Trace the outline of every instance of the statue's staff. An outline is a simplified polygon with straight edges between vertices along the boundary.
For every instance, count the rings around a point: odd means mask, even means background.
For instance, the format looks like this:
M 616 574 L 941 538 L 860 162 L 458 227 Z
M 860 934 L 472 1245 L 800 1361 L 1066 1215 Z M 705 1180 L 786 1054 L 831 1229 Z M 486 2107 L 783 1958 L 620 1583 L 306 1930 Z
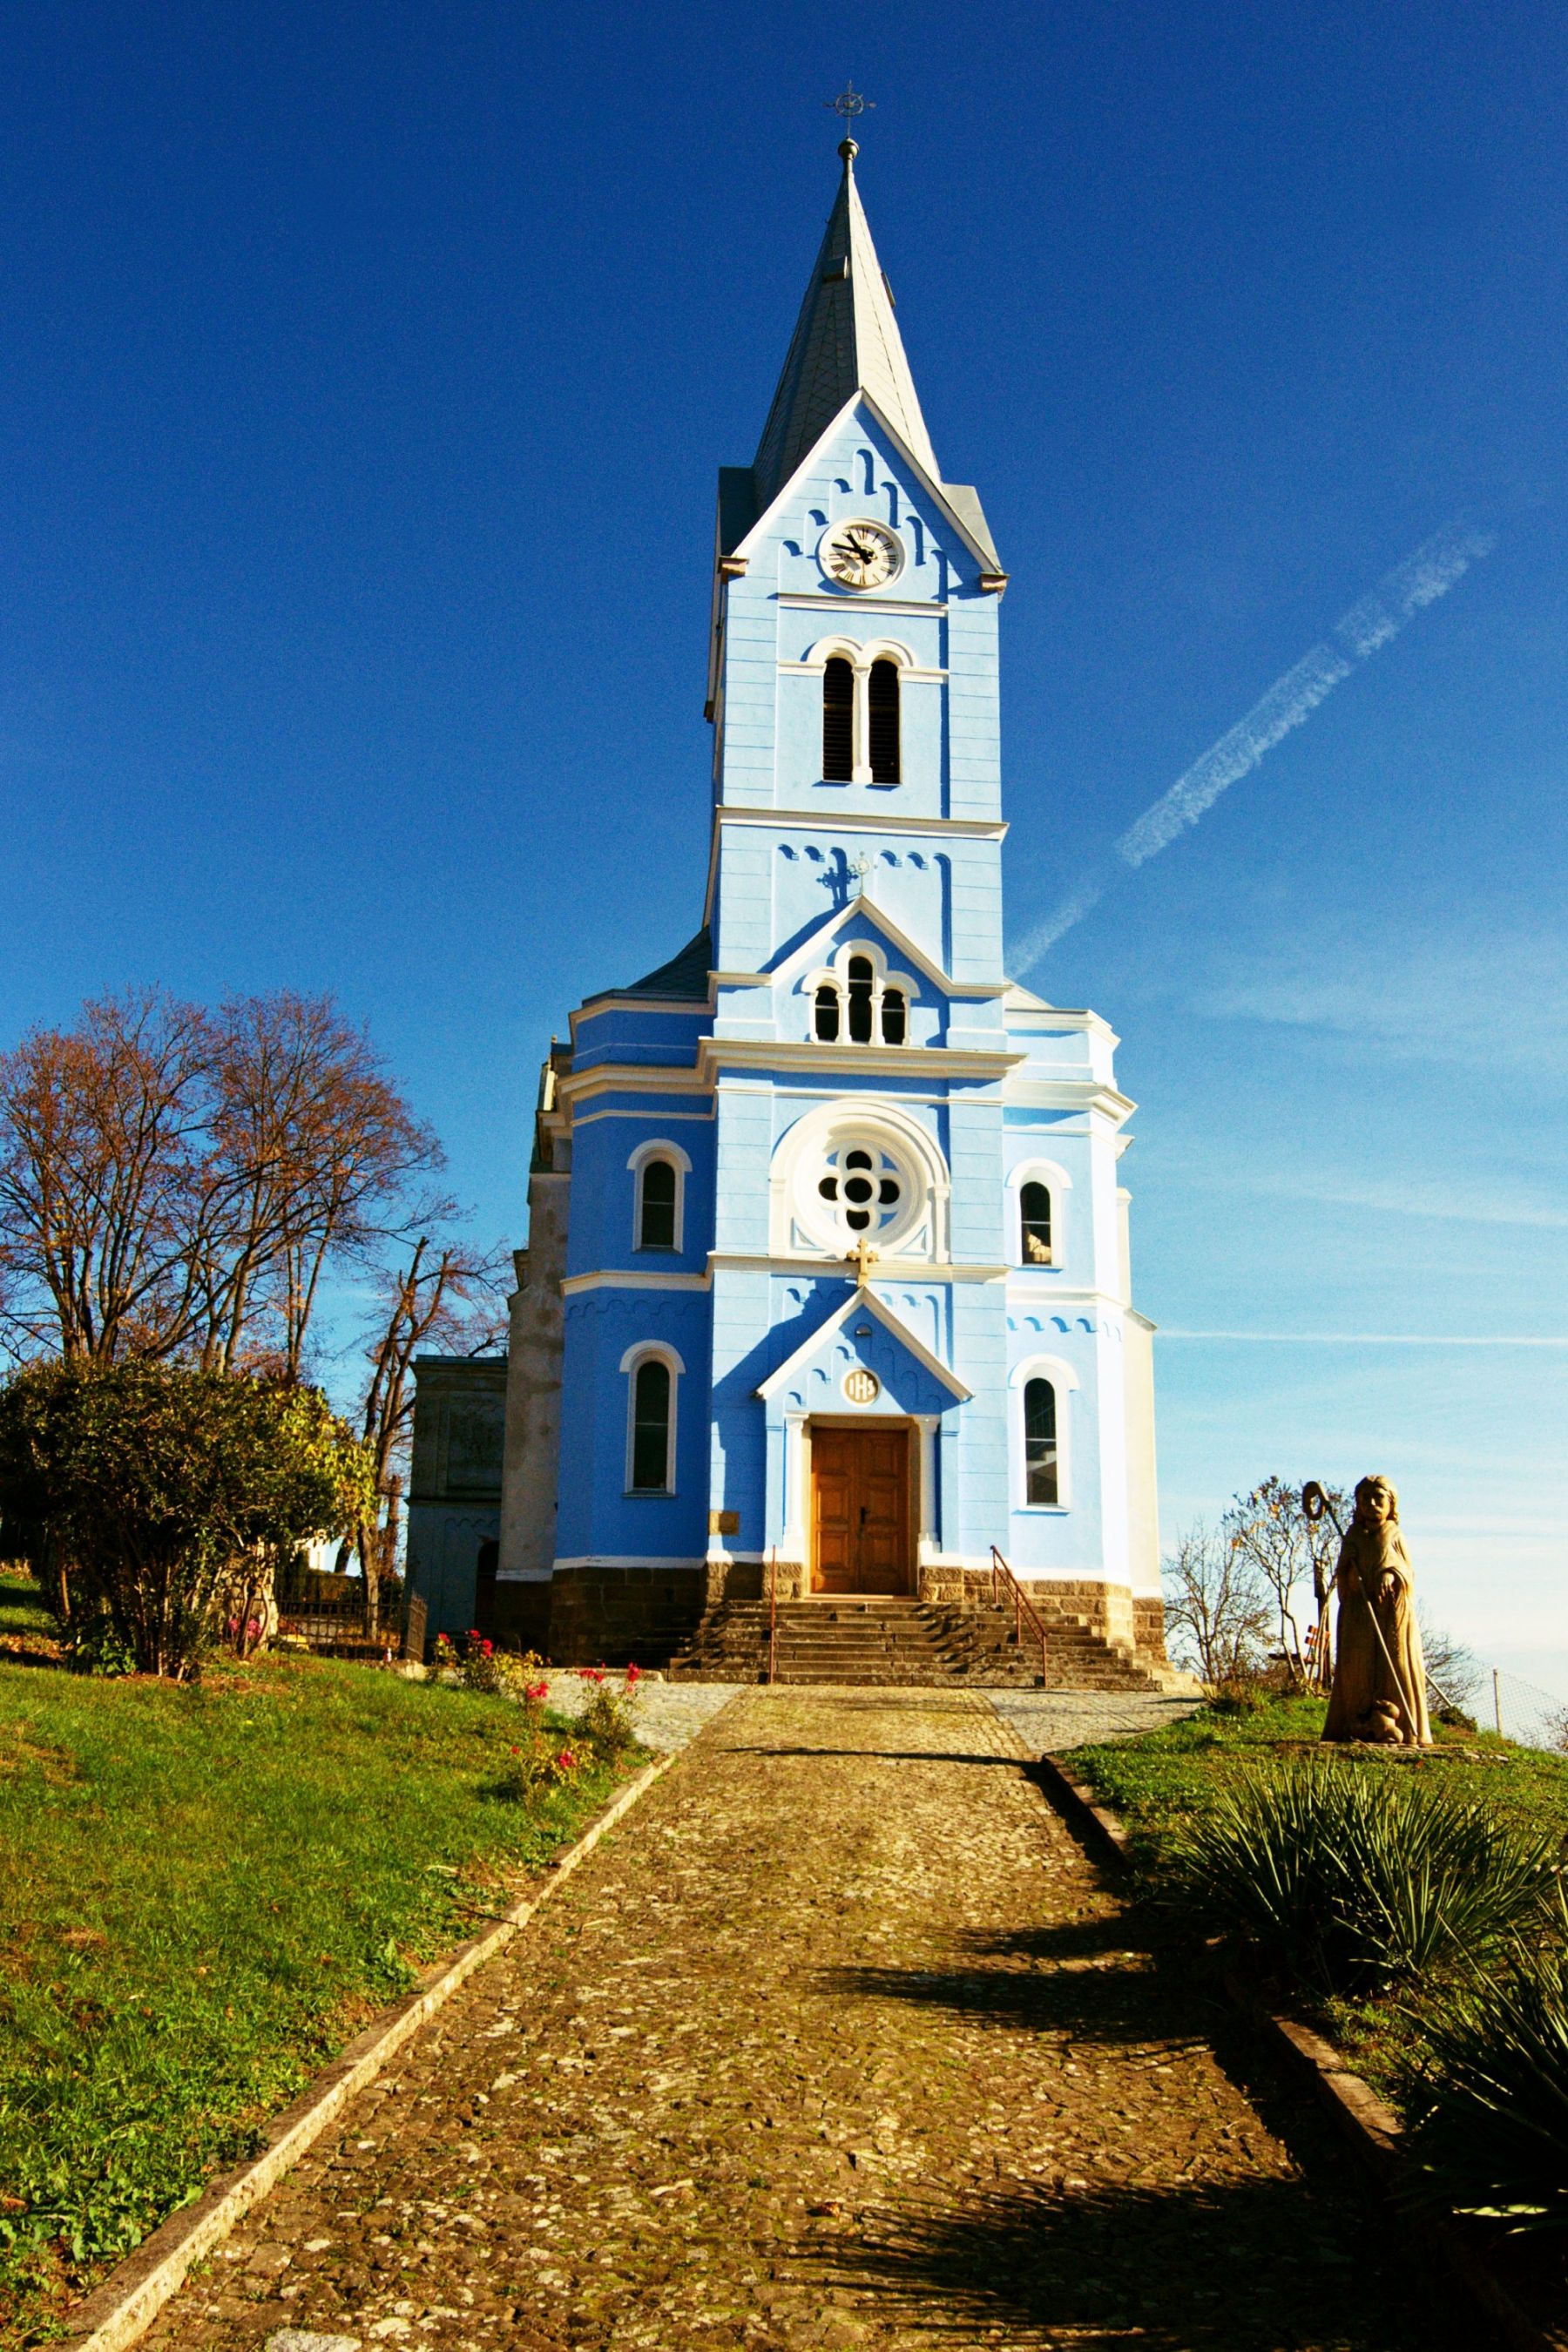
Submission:
M 1374 1634 L 1398 1695 L 1410 1738 L 1416 1738 L 1417 1716 L 1404 1675 L 1386 1643 L 1373 1600 L 1363 1591 L 1362 1597 L 1367 1606 Z M 1310 1524 L 1316 1525 L 1327 1514 L 1343 1544 L 1347 1534 L 1321 1483 L 1311 1480 L 1304 1486 L 1301 1495 L 1301 1508 Z

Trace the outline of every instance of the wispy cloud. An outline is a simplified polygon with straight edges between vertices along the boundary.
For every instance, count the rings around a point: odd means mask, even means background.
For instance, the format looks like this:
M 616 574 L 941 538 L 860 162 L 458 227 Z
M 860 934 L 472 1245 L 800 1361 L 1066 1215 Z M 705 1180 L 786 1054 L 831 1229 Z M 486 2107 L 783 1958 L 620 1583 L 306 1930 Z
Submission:
M 1493 534 L 1451 525 L 1436 534 L 1388 573 L 1297 662 L 1128 829 L 1113 845 L 1111 859 L 1129 870 L 1140 867 L 1201 819 L 1224 793 L 1252 772 L 1276 745 L 1304 722 L 1335 688 L 1402 630 L 1415 614 L 1441 597 L 1496 545 Z M 1103 872 L 1085 877 L 1048 919 L 1026 936 L 1011 958 L 1016 970 L 1025 973 L 1102 898 L 1118 867 L 1109 860 Z
M 1388 1347 L 1568 1349 L 1568 1335 L 1465 1335 L 1345 1332 L 1274 1332 L 1215 1329 L 1194 1329 L 1160 1325 L 1157 1336 L 1163 1340 L 1238 1343 L 1298 1346 L 1304 1345 Z

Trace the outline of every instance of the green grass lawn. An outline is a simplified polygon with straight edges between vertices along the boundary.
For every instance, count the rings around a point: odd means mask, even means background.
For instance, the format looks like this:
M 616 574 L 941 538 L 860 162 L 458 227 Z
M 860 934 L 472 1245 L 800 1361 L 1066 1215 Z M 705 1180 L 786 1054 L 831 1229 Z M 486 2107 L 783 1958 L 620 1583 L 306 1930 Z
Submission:
M 1142 1859 L 1157 1860 L 1163 1834 L 1175 1819 L 1202 1806 L 1225 1781 L 1294 1756 L 1353 1753 L 1365 1771 L 1414 1774 L 1462 1794 L 1478 1797 L 1568 1837 L 1568 1758 L 1517 1747 L 1489 1733 L 1468 1733 L 1435 1724 L 1436 1747 L 1410 1755 L 1365 1748 L 1329 1750 L 1319 1745 L 1325 1704 L 1317 1698 L 1268 1700 L 1254 1713 L 1226 1714 L 1207 1707 L 1148 1735 L 1079 1748 L 1065 1761 L 1105 1802 L 1123 1815 L 1131 1843 Z
M 0 2344 L 16 2344 L 77 2284 L 255 2146 L 257 2128 L 429 1960 L 469 1935 L 606 1801 L 614 1776 L 601 1767 L 527 1806 L 499 1790 L 519 1716 L 507 1702 L 325 1659 L 276 1658 L 212 1671 L 194 1687 L 92 1678 L 0 1659 Z M 0 1629 L 29 1604 L 7 1590 Z
M 1431 1750 L 1405 1754 L 1365 1748 L 1327 1749 L 1320 1743 L 1324 1702 L 1304 1697 L 1270 1700 L 1255 1712 L 1232 1714 L 1206 1708 L 1151 1734 L 1079 1748 L 1064 1759 L 1076 1776 L 1121 1815 L 1135 1858 L 1157 1893 L 1163 1844 L 1177 1822 L 1210 1802 L 1223 1786 L 1298 1758 L 1354 1755 L 1358 1769 L 1373 1774 L 1411 1776 L 1505 1811 L 1568 1843 L 1568 1758 L 1518 1747 L 1495 1736 L 1433 1725 L 1436 1744 Z M 1407 1987 L 1396 2000 L 1326 2002 L 1315 2008 L 1298 1992 L 1289 1998 L 1330 2032 L 1354 2065 L 1397 2105 L 1425 2053 L 1422 2020 L 1429 2006 L 1441 2006 L 1445 1988 L 1441 1983 Z

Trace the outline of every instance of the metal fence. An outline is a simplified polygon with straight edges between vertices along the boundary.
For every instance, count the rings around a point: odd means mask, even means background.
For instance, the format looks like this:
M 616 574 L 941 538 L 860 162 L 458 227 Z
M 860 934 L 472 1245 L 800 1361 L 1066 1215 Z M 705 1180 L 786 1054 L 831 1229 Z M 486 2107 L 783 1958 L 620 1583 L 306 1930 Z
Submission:
M 312 1650 L 339 1656 L 374 1657 L 405 1654 L 405 1619 L 404 1581 L 395 1576 L 379 1579 L 374 1633 L 367 1621 L 365 1584 L 362 1578 L 312 1577 L 304 1587 L 277 1593 L 279 1638 L 306 1642 Z M 424 1629 L 421 1622 L 417 1648 L 408 1645 L 410 1654 L 423 1654 Z

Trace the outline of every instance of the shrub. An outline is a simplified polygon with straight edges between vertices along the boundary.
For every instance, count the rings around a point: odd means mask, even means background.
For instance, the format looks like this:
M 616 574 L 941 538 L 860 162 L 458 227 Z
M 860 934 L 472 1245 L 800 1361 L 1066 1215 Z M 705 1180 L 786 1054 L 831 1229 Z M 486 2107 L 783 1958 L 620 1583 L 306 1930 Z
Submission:
M 635 1711 L 641 1675 L 635 1664 L 626 1667 L 624 1690 L 618 1691 L 610 1684 L 605 1668 L 579 1669 L 579 1677 L 588 1687 L 586 1703 L 577 1721 L 578 1736 L 601 1761 L 616 1764 L 637 1743 Z
M 0 1504 L 8 1529 L 20 1530 L 33 1557 L 65 1560 L 71 1620 L 87 1625 L 102 1617 L 140 1671 L 183 1680 L 194 1673 L 214 1630 L 215 1608 L 237 1568 L 248 1557 L 344 1530 L 366 1507 L 371 1481 L 369 1457 L 315 1391 L 140 1361 L 103 1369 L 70 1363 L 29 1367 L 0 1390 Z
M 1491 1809 L 1414 1785 L 1406 1779 L 1337 1762 L 1299 1766 L 1247 1780 L 1175 1832 L 1171 1850 L 1179 1899 L 1220 1927 L 1241 1933 L 1310 1988 L 1324 1994 L 1352 1994 L 1429 1973 L 1449 1960 L 1494 1949 L 1543 1917 L 1556 1885 L 1554 1848 L 1549 1839 L 1503 1820 Z
M 1415 2203 L 1500 2220 L 1511 2232 L 1533 2232 L 1568 2229 L 1568 1997 L 1563 1957 L 1558 1953 L 1516 1967 L 1500 1982 L 1481 1983 L 1454 1995 L 1426 2028 L 1431 2070 L 1412 2098 L 1408 2150 L 1414 2165 L 1410 2193 Z

